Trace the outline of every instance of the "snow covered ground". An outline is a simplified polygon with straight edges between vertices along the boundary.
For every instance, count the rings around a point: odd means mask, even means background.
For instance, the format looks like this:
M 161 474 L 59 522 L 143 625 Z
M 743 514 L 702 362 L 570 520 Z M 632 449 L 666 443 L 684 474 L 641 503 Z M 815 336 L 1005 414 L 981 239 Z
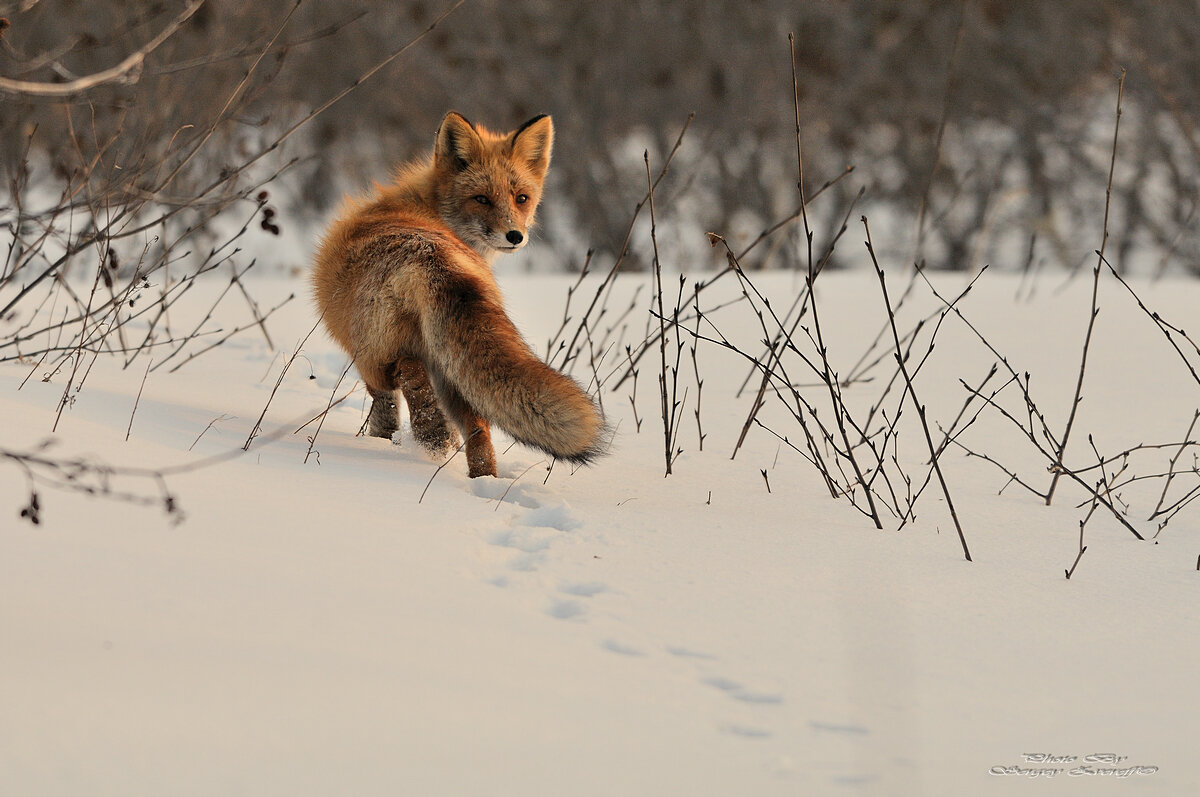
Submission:
M 641 368 L 636 432 L 628 386 L 604 396 L 616 432 L 611 455 L 587 469 L 547 468 L 534 451 L 498 444 L 501 478 L 469 481 L 461 457 L 439 471 L 412 446 L 356 436 L 366 406 L 361 389 L 329 413 L 305 463 L 312 426 L 292 432 L 327 406 L 346 360 L 319 332 L 310 338 L 269 403 L 260 438 L 238 455 L 290 355 L 315 321 L 302 280 L 271 276 L 250 283 L 262 306 L 299 293 L 268 325 L 279 351 L 252 329 L 171 374 L 101 358 L 51 435 L 64 374 L 44 383 L 33 363 L 0 365 L 0 448 L 28 452 L 49 438 L 56 457 L 90 456 L 109 465 L 171 470 L 229 453 L 225 461 L 164 476 L 185 521 L 154 507 L 39 487 L 40 525 L 18 517 L 31 491 L 19 466 L 0 468 L 0 795 L 743 795 L 1186 794 L 1199 792 L 1200 517 L 1186 509 L 1153 540 L 1139 541 L 1101 510 L 1086 525 L 1086 551 L 1070 581 L 1063 576 L 1078 554 L 1082 493 L 1064 482 L 1052 508 L 1016 489 L 990 464 L 951 451 L 942 461 L 974 560 L 967 563 L 935 485 L 921 498 L 916 523 L 879 530 L 845 501 L 832 500 L 814 469 L 760 428 L 730 460 L 751 397 L 734 398 L 747 365 L 713 346 L 701 346 L 703 452 L 688 407 L 678 441 L 685 450 L 667 479 L 652 357 Z M 1143 442 L 1182 442 L 1200 391 L 1162 335 L 1107 274 L 1071 455 L 1082 464 L 1091 456 L 1087 433 L 1105 454 Z M 1070 282 L 1044 274 L 1028 299 L 1015 277 L 986 274 L 962 308 L 1020 370 L 1031 370 L 1042 410 L 1061 427 L 1073 392 L 1090 296 L 1090 272 Z M 873 273 L 826 273 L 818 288 L 832 360 L 852 364 L 879 329 L 881 302 Z M 917 386 L 933 420 L 950 421 L 966 397 L 958 377 L 976 384 L 994 359 L 951 317 Z M 569 279 L 500 273 L 511 312 L 539 348 L 557 328 Z M 1043 488 L 1050 476 L 1010 424 L 988 412 L 969 439 Z M 1149 306 L 1186 327 L 1200 299 L 1200 284 L 1166 281 L 1135 286 Z M 754 350 L 758 323 L 742 306 L 722 311 L 723 330 Z M 790 274 L 757 279 L 785 307 L 797 284 Z M 158 496 L 155 479 L 114 476 L 112 488 Z M 1147 539 L 1157 482 L 1129 517 Z M 1189 451 L 1172 496 L 1196 484 Z M 908 436 L 909 468 L 924 479 L 917 436 Z M 633 275 L 618 283 L 614 308 L 646 278 Z M 950 274 L 937 283 L 954 295 L 965 278 Z M 774 429 L 788 419 L 771 405 Z

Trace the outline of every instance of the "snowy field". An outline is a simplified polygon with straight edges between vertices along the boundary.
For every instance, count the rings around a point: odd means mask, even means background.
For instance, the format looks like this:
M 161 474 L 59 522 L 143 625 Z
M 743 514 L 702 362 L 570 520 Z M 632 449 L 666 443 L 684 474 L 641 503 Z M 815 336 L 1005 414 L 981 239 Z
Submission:
M 1161 531 L 1148 521 L 1163 480 L 1124 489 L 1139 541 L 1102 508 L 1086 523 L 1085 551 L 1069 581 L 1089 496 L 1065 479 L 1050 508 L 987 462 L 951 449 L 940 460 L 974 561 L 967 562 L 935 482 L 906 526 L 885 513 L 882 532 L 845 500 L 833 500 L 814 467 L 759 426 L 730 460 L 753 396 L 736 396 L 748 362 L 710 343 L 699 347 L 703 452 L 692 413 L 696 386 L 686 350 L 679 389 L 690 386 L 673 474 L 665 478 L 655 350 L 642 361 L 634 417 L 629 383 L 603 397 L 615 434 L 610 456 L 575 472 L 498 438 L 499 479 L 467 480 L 461 455 L 439 471 L 414 446 L 355 436 L 366 411 L 361 387 L 329 412 L 305 462 L 315 424 L 295 430 L 357 384 L 341 353 L 317 331 L 275 389 L 282 369 L 315 321 L 303 279 L 272 276 L 247 282 L 262 307 L 299 294 L 267 323 L 275 349 L 253 328 L 171 373 L 100 357 L 51 434 L 66 378 L 32 362 L 0 364 L 1 449 L 49 455 L 164 471 L 163 479 L 114 475 L 109 487 L 156 500 L 151 507 L 39 486 L 38 525 L 18 515 L 31 499 L 21 466 L 0 461 L 0 795 L 131 795 L 956 795 L 979 794 L 1179 795 L 1200 793 L 1200 571 L 1200 515 L 1186 508 Z M 1107 273 L 1068 462 L 1084 467 L 1103 455 L 1143 443 L 1182 443 L 1200 401 L 1200 388 L 1158 328 Z M 988 272 L 959 306 L 1031 384 L 1052 426 L 1064 425 L 1077 378 L 1091 291 L 1090 269 L 1073 279 L 1044 273 L 1033 286 Z M 874 273 L 823 274 L 817 288 L 831 361 L 849 368 L 867 348 L 885 317 Z M 933 422 L 951 421 L 995 357 L 952 315 L 915 384 Z M 559 326 L 569 280 L 499 268 L 510 311 L 539 352 Z M 1044 490 L 1051 474 L 1014 425 L 990 410 L 962 438 Z M 1147 305 L 1186 329 L 1200 303 L 1200 283 L 1133 283 Z M 762 332 L 744 303 L 713 314 L 724 334 L 757 353 Z M 904 467 L 920 483 L 928 471 L 919 428 L 909 427 L 901 445 Z M 646 276 L 620 280 L 610 304 L 618 310 L 640 285 L 637 341 L 649 306 Z M 776 273 L 755 282 L 785 308 L 800 283 Z M 1178 461 L 1169 501 L 1198 484 L 1190 448 Z M 799 441 L 799 429 L 774 399 L 763 412 L 773 430 Z M 890 373 L 882 365 L 875 381 L 847 387 L 847 401 L 870 402 Z M 1142 452 L 1130 468 L 1165 472 L 1175 449 Z M 245 304 L 227 300 L 213 326 L 246 323 Z M 907 325 L 938 303 L 918 285 Z M 952 297 L 966 285 L 963 275 L 937 275 L 939 290 Z M 261 435 L 240 452 L 265 406 Z M 185 518 L 163 511 L 164 488 Z M 802 388 L 819 406 L 823 388 Z M 182 306 L 172 326 L 189 327 Z

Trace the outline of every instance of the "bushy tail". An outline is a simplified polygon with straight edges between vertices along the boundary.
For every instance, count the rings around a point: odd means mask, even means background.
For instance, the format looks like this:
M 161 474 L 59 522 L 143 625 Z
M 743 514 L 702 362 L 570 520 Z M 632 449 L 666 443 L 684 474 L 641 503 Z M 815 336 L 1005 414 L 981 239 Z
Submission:
M 521 443 L 541 450 L 554 457 L 577 463 L 587 463 L 605 452 L 606 423 L 595 403 L 575 381 L 538 359 L 505 313 L 494 286 L 463 277 L 427 286 L 433 293 L 420 320 L 431 363 L 477 412 Z

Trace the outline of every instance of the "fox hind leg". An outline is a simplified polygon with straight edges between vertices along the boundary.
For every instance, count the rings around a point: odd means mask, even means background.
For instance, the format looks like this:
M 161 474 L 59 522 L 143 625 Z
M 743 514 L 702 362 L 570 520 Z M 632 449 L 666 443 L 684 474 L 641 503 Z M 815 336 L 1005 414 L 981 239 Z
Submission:
M 405 358 L 397 361 L 394 372 L 398 386 L 403 394 L 409 409 L 410 422 L 414 438 L 427 452 L 436 457 L 442 457 L 450 453 L 458 444 L 457 434 L 448 426 L 446 418 L 439 406 L 435 393 L 424 364 L 416 358 Z
M 472 478 L 483 476 L 496 476 L 496 460 L 490 432 L 490 423 L 474 409 L 461 395 L 456 388 L 443 378 L 435 376 L 434 388 L 446 413 L 458 427 L 466 441 L 465 446 L 468 463 L 468 475 Z
M 495 453 L 490 434 L 490 425 L 487 420 L 468 408 L 462 419 L 463 434 L 467 436 L 466 449 L 469 477 L 473 478 L 481 476 L 497 476 Z

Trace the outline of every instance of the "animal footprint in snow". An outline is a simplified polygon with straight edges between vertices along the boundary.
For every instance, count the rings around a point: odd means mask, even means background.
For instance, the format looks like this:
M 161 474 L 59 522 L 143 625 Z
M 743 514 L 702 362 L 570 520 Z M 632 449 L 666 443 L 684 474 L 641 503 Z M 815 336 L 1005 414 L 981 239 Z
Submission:
M 820 732 L 839 734 L 858 735 L 865 735 L 869 734 L 869 730 L 863 726 L 852 724 L 823 722 L 817 721 L 810 721 L 809 726 L 812 730 Z
M 540 553 L 548 548 L 555 535 L 540 528 L 523 528 L 519 527 L 495 533 L 489 540 L 492 545 L 516 550 L 528 554 Z
M 582 525 L 575 517 L 566 503 L 560 500 L 546 503 L 535 494 L 541 490 L 540 485 L 531 485 L 488 479 L 471 480 L 469 486 L 473 494 L 478 497 L 523 507 L 531 511 L 516 518 L 514 522 L 525 526 L 551 528 L 561 531 L 571 531 L 578 528 Z
M 624 644 L 612 639 L 608 639 L 602 643 L 601 647 L 609 651 L 620 655 L 632 657 L 641 657 L 646 655 L 643 651 L 637 648 Z
M 545 612 L 554 619 L 566 620 L 579 618 L 586 611 L 580 602 L 572 600 L 554 600 Z
M 559 587 L 558 592 L 563 595 L 572 596 L 571 598 L 554 598 L 546 612 L 549 616 L 559 619 L 576 619 L 581 617 L 586 610 L 583 602 L 572 598 L 589 598 L 608 589 L 604 584 L 592 582 L 584 583 L 570 583 Z
M 581 597 L 591 597 L 604 592 L 608 591 L 608 587 L 604 584 L 597 582 L 583 582 L 577 583 L 566 584 L 559 587 L 559 592 L 569 595 Z
M 742 702 L 760 704 L 779 704 L 783 702 L 782 695 L 771 693 L 755 691 L 747 689 L 737 682 L 721 677 L 704 678 L 702 682 L 707 685 L 727 693 L 733 698 Z
M 530 486 L 497 479 L 473 479 L 468 485 L 475 496 L 505 503 L 517 505 L 530 509 L 540 508 L 541 503 L 531 492 Z
M 574 530 L 581 527 L 582 523 L 575 518 L 568 505 L 564 501 L 555 505 L 539 507 L 530 511 L 523 516 L 516 519 L 517 523 L 525 526 L 556 529 L 565 532 Z
M 733 724 L 724 724 L 721 729 L 724 732 L 736 736 L 748 739 L 765 739 L 770 738 L 773 734 L 769 731 L 765 729 Z

